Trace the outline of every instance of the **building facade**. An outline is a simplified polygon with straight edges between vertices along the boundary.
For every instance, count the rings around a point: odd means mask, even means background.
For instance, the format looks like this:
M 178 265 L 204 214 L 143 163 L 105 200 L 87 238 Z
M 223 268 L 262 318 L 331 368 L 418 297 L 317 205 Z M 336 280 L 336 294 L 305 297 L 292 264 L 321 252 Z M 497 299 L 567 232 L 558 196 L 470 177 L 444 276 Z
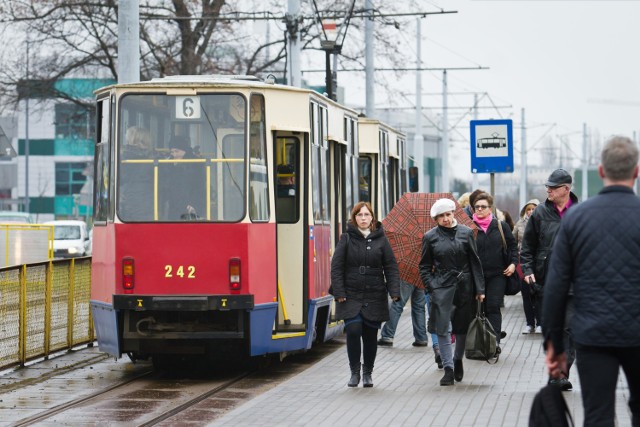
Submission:
M 18 128 L 14 146 L 17 156 L 10 162 L 17 165 L 17 182 L 10 190 L 13 203 L 12 210 L 28 210 L 38 222 L 57 219 L 83 219 L 89 223 L 92 213 L 93 167 L 95 120 L 93 90 L 115 82 L 111 80 L 85 79 L 63 79 L 50 84 L 30 81 L 29 88 L 22 87 L 22 91 L 29 90 L 28 94 L 20 104 L 20 109 L 17 113 Z M 8 189 L 0 189 L 6 194 Z

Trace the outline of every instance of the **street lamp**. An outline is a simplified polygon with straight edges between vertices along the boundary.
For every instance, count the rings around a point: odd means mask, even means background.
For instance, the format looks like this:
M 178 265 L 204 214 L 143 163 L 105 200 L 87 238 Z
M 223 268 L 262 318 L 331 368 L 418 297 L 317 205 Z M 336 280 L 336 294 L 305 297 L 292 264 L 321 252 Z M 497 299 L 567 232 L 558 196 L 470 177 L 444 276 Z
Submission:
M 342 25 L 338 25 L 335 20 L 327 19 L 321 21 L 322 26 L 321 39 L 321 49 L 325 51 L 326 88 L 327 96 L 334 101 L 337 100 L 336 92 L 337 88 L 337 79 L 336 75 L 337 61 L 337 55 L 340 54 L 349 24 L 351 12 L 342 23 Z M 334 54 L 334 68 L 333 73 L 331 70 L 331 54 Z

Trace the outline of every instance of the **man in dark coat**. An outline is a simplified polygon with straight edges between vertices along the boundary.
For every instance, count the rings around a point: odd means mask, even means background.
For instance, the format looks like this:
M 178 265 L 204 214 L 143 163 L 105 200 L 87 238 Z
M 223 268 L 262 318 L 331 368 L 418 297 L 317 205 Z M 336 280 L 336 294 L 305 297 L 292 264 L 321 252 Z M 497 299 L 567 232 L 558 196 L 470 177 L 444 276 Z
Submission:
M 605 185 L 598 195 L 571 209 L 561 224 L 554 247 L 545 287 L 543 310 L 543 330 L 547 350 L 546 361 L 551 377 L 560 378 L 567 369 L 567 355 L 563 340 L 564 314 L 569 302 L 570 287 L 573 287 L 574 316 L 570 324 L 577 350 L 577 362 L 582 390 L 585 426 L 615 426 L 615 393 L 620 365 L 626 375 L 633 426 L 640 426 L 640 319 L 640 258 L 637 253 L 640 240 L 640 228 L 637 223 L 640 201 L 633 191 L 635 181 L 638 176 L 638 150 L 629 138 L 617 136 L 608 141 L 603 150 L 599 173 Z
M 525 282 L 531 286 L 530 290 L 538 309 L 542 314 L 542 308 L 544 288 L 549 259 L 555 238 L 562 218 L 570 207 L 578 203 L 577 196 L 571 191 L 572 179 L 571 175 L 564 169 L 555 169 L 548 178 L 545 184 L 548 196 L 544 203 L 538 205 L 531 215 L 524 231 L 520 259 Z M 565 338 L 567 342 L 569 361 L 568 368 L 570 368 L 575 358 L 575 352 L 571 343 L 571 333 L 567 328 Z M 564 391 L 572 390 L 572 385 L 568 378 L 569 371 L 567 370 L 567 377 L 556 379 L 550 378 L 549 383 L 558 383 Z M 566 313 L 568 321 L 572 314 L 571 305 Z M 542 327 L 538 326 L 534 332 L 542 334 Z M 544 325 L 544 315 L 540 320 Z

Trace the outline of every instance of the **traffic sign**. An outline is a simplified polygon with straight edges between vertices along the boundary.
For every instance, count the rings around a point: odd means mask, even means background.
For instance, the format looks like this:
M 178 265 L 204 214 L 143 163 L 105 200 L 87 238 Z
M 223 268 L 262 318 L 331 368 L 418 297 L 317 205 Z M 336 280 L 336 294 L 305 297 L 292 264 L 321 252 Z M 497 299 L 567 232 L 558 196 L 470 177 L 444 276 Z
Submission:
M 470 121 L 471 142 L 471 173 L 514 173 L 513 148 L 513 127 L 512 120 L 507 119 L 505 120 L 474 120 Z

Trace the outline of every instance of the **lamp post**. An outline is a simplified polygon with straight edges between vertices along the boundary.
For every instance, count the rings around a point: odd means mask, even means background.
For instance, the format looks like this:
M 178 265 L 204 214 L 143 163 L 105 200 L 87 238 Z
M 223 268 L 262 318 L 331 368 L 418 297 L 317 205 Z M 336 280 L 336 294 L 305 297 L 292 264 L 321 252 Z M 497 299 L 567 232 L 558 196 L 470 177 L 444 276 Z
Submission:
M 321 49 L 325 51 L 326 91 L 329 98 L 335 101 L 337 100 L 337 76 L 336 72 L 337 64 L 337 55 L 341 53 L 342 46 L 347 32 L 355 1 L 351 5 L 351 10 L 339 26 L 334 19 L 325 19 L 321 21 L 322 26 L 321 39 Z M 334 54 L 334 71 L 331 70 L 331 54 Z

